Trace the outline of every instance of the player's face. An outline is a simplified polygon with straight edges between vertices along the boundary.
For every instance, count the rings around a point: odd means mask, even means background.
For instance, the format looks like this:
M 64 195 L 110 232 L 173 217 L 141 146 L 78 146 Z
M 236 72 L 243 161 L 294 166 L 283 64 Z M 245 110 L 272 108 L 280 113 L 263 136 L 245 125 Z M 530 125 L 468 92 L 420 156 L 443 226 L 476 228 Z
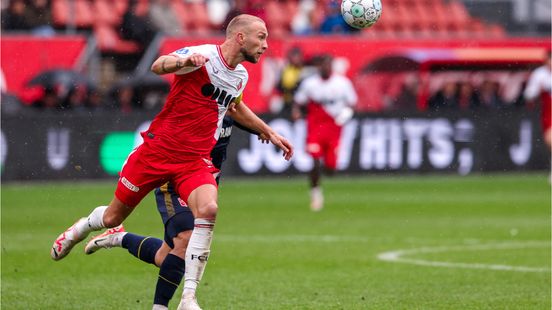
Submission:
M 245 60 L 252 63 L 257 63 L 262 55 L 266 50 L 268 46 L 267 40 L 268 32 L 264 23 L 258 22 L 254 22 L 244 33 L 244 42 L 240 50 L 240 52 Z
M 330 77 L 332 73 L 332 62 L 331 58 L 324 58 L 321 62 L 319 66 L 319 72 L 323 79 L 326 79 Z

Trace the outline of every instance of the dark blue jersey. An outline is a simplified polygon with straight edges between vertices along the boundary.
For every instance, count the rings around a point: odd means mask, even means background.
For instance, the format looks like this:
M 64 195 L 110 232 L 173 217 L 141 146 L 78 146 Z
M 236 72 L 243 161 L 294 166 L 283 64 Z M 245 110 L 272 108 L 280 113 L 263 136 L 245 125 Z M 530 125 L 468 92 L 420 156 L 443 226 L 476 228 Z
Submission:
M 229 144 L 232 131 L 232 127 L 234 123 L 233 119 L 227 116 L 224 116 L 221 132 L 218 140 L 216 144 L 211 152 L 212 163 L 217 169 L 221 170 L 222 166 L 222 163 L 226 160 L 227 148 Z M 219 178 L 217 177 L 216 181 L 219 182 Z

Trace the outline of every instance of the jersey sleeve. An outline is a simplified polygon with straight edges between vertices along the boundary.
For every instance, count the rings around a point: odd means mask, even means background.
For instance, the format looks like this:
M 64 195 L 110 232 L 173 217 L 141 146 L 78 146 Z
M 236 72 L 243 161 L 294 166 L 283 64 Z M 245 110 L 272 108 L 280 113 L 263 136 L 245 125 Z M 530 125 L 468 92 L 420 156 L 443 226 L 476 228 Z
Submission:
M 526 86 L 524 93 L 524 98 L 527 100 L 532 100 L 536 98 L 539 94 L 541 90 L 540 87 L 540 79 L 541 79 L 539 70 L 536 70 L 531 74 Z
M 301 83 L 294 96 L 294 100 L 296 104 L 301 105 L 303 105 L 307 103 L 309 99 L 309 90 L 310 80 L 306 79 L 303 83 Z
M 352 83 L 349 79 L 345 78 L 344 80 L 345 82 L 344 84 L 346 100 L 347 105 L 351 106 L 355 106 L 358 100 L 358 97 L 355 89 Z
M 245 89 L 248 82 L 249 76 L 247 70 L 240 64 L 238 68 L 243 74 L 243 77 L 240 84 L 238 88 L 239 94 L 234 100 L 234 103 L 237 104 L 241 103 L 243 99 L 243 92 Z
M 196 47 L 186 47 L 179 49 L 169 54 L 171 56 L 177 57 L 180 58 L 186 58 L 190 56 L 195 53 L 200 53 L 199 49 Z M 175 72 L 175 74 L 180 75 L 186 74 L 194 71 L 198 69 L 200 67 L 185 67 Z

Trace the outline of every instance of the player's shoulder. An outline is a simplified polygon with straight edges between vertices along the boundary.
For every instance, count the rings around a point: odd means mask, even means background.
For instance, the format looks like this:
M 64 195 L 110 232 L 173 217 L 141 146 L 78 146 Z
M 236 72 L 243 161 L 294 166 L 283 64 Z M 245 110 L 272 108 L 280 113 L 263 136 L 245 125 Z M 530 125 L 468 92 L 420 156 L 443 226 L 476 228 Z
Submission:
M 350 79 L 344 75 L 340 74 L 333 74 L 332 77 L 332 79 L 340 83 L 349 83 L 350 81 Z
M 319 84 L 321 81 L 321 79 L 319 75 L 317 74 L 312 74 L 310 75 L 305 77 L 303 81 L 302 80 L 301 85 L 303 85 L 306 87 L 310 87 L 314 85 Z
M 178 56 L 182 57 L 186 57 L 192 55 L 190 54 L 198 53 L 203 55 L 207 57 L 211 56 L 216 53 L 216 45 L 210 44 L 202 44 L 204 45 L 189 46 L 181 48 L 172 53 Z
M 547 76 L 548 76 L 552 75 L 552 72 L 548 66 L 541 66 L 536 69 L 535 69 L 534 73 L 538 75 Z
M 245 76 L 247 79 L 248 75 L 248 72 L 246 68 L 242 64 L 238 64 L 233 71 L 237 74 Z

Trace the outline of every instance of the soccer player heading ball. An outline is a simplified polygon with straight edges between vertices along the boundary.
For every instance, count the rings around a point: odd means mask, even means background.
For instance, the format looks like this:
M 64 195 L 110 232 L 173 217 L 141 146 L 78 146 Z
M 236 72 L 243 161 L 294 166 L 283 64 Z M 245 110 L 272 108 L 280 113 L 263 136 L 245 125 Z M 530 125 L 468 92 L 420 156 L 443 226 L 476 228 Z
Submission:
M 293 146 L 254 114 L 241 100 L 243 91 L 248 81 L 248 73 L 241 63 L 245 61 L 257 63 L 268 47 L 267 41 L 268 31 L 263 20 L 254 16 L 243 14 L 236 17 L 228 24 L 225 41 L 220 45 L 206 45 L 186 47 L 158 58 L 152 66 L 152 71 L 157 74 L 175 73 L 175 78 L 162 111 L 155 117 L 148 130 L 141 134 L 145 141 L 129 155 L 121 171 L 114 197 L 108 206 L 97 207 L 86 217 L 80 219 L 56 238 L 51 250 L 52 259 L 57 260 L 64 258 L 76 244 L 86 238 L 90 232 L 118 226 L 124 221 L 143 198 L 151 191 L 169 181 L 174 185 L 174 189 L 189 207 L 195 218 L 194 228 L 185 255 L 185 279 L 183 296 L 178 309 L 200 309 L 196 301 L 195 292 L 208 259 L 216 216 L 218 212 L 216 175 L 219 171 L 211 162 L 210 153 L 219 136 L 223 117 L 228 111 L 236 121 L 262 135 L 283 151 L 284 159 L 289 160 L 293 154 Z

